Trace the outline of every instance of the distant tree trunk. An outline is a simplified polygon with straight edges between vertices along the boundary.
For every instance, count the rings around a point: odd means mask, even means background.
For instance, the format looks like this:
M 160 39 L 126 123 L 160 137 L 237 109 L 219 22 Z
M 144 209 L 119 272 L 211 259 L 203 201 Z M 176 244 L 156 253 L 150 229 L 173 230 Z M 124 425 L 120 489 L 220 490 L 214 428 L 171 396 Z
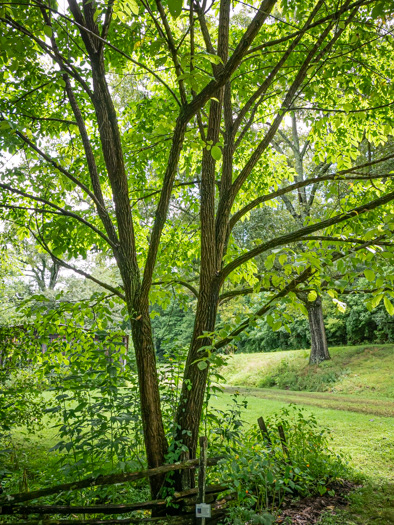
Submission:
M 311 352 L 309 362 L 309 364 L 317 364 L 325 360 L 331 359 L 328 349 L 326 334 L 325 330 L 322 306 L 322 301 L 319 295 L 316 300 L 312 302 L 308 301 L 305 302 L 308 312 L 308 316 L 311 338 Z
M 53 258 L 52 259 L 52 265 L 50 269 L 50 279 L 48 288 L 52 290 L 54 289 L 57 283 L 59 274 L 60 266 L 58 262 Z

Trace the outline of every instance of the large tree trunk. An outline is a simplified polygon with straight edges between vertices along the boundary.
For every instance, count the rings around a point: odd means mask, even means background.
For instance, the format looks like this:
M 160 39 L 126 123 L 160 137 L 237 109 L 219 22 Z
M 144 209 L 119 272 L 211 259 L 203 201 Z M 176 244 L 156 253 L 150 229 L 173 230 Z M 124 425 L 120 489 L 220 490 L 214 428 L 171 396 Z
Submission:
M 181 394 L 176 417 L 177 431 L 175 442 L 184 445 L 188 448 L 190 458 L 196 457 L 198 439 L 207 381 L 209 370 L 208 352 L 201 348 L 211 345 L 212 341 L 210 337 L 201 337 L 204 332 L 212 332 L 215 328 L 218 300 L 218 288 L 213 284 L 210 288 L 209 293 L 201 293 L 197 307 L 193 336 L 187 360 L 184 374 Z M 175 473 L 175 486 L 178 491 L 182 488 L 183 479 L 180 473 Z M 192 478 L 189 482 L 194 486 L 194 482 Z
M 141 411 L 145 448 L 147 456 L 148 468 L 155 468 L 164 464 L 168 446 L 164 428 L 160 400 L 159 383 L 153 339 L 149 313 L 149 305 L 144 301 L 140 301 L 137 308 L 131 309 L 130 314 L 132 329 L 132 336 L 135 352 L 138 372 L 139 390 L 141 405 Z M 151 496 L 157 498 L 164 481 L 165 475 L 150 477 Z
M 309 362 L 309 364 L 317 364 L 325 360 L 331 359 L 328 349 L 326 334 L 325 330 L 322 306 L 322 301 L 319 295 L 316 300 L 312 302 L 306 301 L 306 305 L 308 312 L 308 316 L 311 338 L 311 352 Z

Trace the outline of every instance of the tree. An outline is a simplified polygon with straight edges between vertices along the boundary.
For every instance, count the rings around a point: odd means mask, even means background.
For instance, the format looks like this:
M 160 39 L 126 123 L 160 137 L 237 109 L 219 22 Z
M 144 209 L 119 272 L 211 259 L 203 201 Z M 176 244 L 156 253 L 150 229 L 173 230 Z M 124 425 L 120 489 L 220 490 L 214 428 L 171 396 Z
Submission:
M 0 4 L 2 51 L 1 146 L 9 162 L 1 183 L 3 217 L 29 230 L 54 260 L 101 285 L 126 304 L 137 362 L 145 445 L 149 468 L 163 464 L 169 445 L 164 431 L 149 306 L 159 287 L 154 283 L 164 281 L 187 287 L 197 298 L 194 327 L 186 363 L 173 443 L 183 443 L 194 457 L 211 354 L 231 340 L 251 322 L 246 320 L 225 337 L 215 336 L 217 310 L 224 283 L 256 283 L 254 257 L 301 240 L 317 231 L 332 232 L 341 224 L 349 239 L 363 227 L 369 230 L 360 247 L 325 255 L 324 266 L 361 251 L 391 233 L 388 216 L 392 199 L 391 176 L 378 170 L 380 158 L 360 166 L 354 164 L 354 144 L 363 132 L 371 133 L 375 142 L 384 141 L 392 126 L 391 84 L 380 80 L 392 77 L 388 31 L 389 6 L 379 1 L 359 0 L 327 5 L 324 1 L 263 0 L 244 9 L 243 3 L 232 9 L 230 0 L 214 1 L 210 7 L 198 0 L 186 6 L 179 0 L 108 1 L 69 0 L 64 10 L 54 1 L 33 0 L 26 6 L 13 1 Z M 351 180 L 357 193 L 357 205 L 340 200 L 328 216 L 242 252 L 234 243 L 231 230 L 256 207 L 318 181 Z M 277 181 L 270 147 L 287 114 L 300 107 L 310 115 L 317 154 L 337 163 L 335 173 L 295 183 L 291 177 Z M 273 310 L 276 301 L 294 292 L 302 282 L 317 286 L 322 260 L 303 257 L 296 279 L 288 276 L 254 316 L 261 316 Z M 92 250 L 102 250 L 115 259 L 122 284 L 115 287 L 77 267 L 71 260 Z M 337 128 L 330 144 L 322 143 L 330 118 Z M 151 478 L 152 495 L 158 494 L 163 479 Z M 128 78 L 129 97 L 117 85 Z M 188 228 L 181 228 L 180 213 L 189 216 Z M 365 166 L 373 167 L 373 173 L 365 174 Z M 379 207 L 379 220 L 373 215 Z
M 296 114 L 291 115 L 291 131 L 287 134 L 279 129 L 279 138 L 273 141 L 274 149 L 285 157 L 289 166 L 295 173 L 294 180 L 298 183 L 310 178 L 315 178 L 329 173 L 331 165 L 327 162 L 320 162 L 316 165 L 308 163 L 308 158 L 314 157 L 309 152 L 311 146 L 307 134 L 304 138 L 298 128 Z M 311 339 L 311 350 L 309 364 L 317 364 L 330 358 L 324 323 L 322 300 L 320 294 L 314 293 L 310 294 L 300 291 L 296 295 L 305 305 L 308 315 Z M 294 221 L 301 227 L 310 219 L 314 212 L 313 208 L 317 200 L 318 207 L 324 199 L 324 194 L 318 200 L 319 182 L 311 185 L 310 192 L 305 186 L 297 192 L 295 206 L 287 195 L 283 195 L 282 199 L 286 209 Z
M 32 279 L 38 289 L 42 292 L 49 290 L 54 290 L 58 282 L 60 266 L 57 260 L 52 257 L 45 252 L 39 249 L 33 244 L 26 239 L 23 241 L 19 241 L 17 247 L 17 252 L 12 254 L 14 259 L 20 265 L 22 270 L 26 277 Z

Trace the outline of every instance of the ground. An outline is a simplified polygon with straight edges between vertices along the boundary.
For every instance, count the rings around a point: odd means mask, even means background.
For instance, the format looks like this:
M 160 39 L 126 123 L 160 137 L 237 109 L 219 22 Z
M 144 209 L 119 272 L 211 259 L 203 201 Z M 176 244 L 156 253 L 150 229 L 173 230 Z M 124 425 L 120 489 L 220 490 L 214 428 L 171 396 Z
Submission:
M 314 414 L 321 425 L 331 430 L 333 449 L 346 455 L 353 470 L 355 483 L 360 486 L 349 495 L 350 506 L 345 509 L 329 509 L 322 522 L 326 525 L 365 525 L 369 524 L 384 525 L 394 523 L 394 477 L 392 468 L 394 464 L 394 405 L 392 400 L 393 378 L 393 345 L 375 346 L 366 346 L 330 349 L 332 360 L 317 367 L 308 367 L 306 361 L 308 352 L 300 351 L 234 355 L 223 372 L 227 383 L 224 393 L 214 401 L 215 406 L 224 409 L 231 401 L 231 395 L 237 391 L 247 399 L 249 405 L 242 415 L 248 424 L 254 424 L 260 416 L 267 417 L 292 402 L 303 407 Z M 274 383 L 281 372 L 290 370 L 287 388 L 256 388 L 256 384 Z M 288 389 L 288 385 L 313 388 L 325 392 L 312 392 Z M 303 377 L 305 381 L 301 382 L 296 377 Z
M 298 351 L 234 355 L 224 370 L 227 385 L 223 394 L 213 399 L 214 406 L 223 409 L 231 402 L 231 396 L 237 391 L 248 400 L 248 407 L 242 414 L 247 425 L 254 424 L 260 416 L 266 418 L 290 403 L 294 403 L 313 413 L 321 426 L 331 429 L 333 450 L 346 455 L 353 470 L 352 491 L 343 499 L 336 497 L 331 502 L 324 499 L 312 505 L 307 501 L 295 508 L 291 518 L 284 513 L 277 519 L 277 524 L 311 525 L 312 515 L 317 506 L 326 508 L 326 512 L 319 516 L 321 525 L 388 525 L 394 522 L 393 463 L 394 406 L 392 400 L 393 345 L 367 346 L 330 349 L 332 360 L 317 367 L 307 365 L 307 351 Z M 41 485 L 42 466 L 45 461 L 49 484 L 57 483 L 56 477 L 51 478 L 58 468 L 56 454 L 48 454 L 48 449 L 57 441 L 55 428 L 47 428 L 38 436 L 19 433 L 14 442 L 16 447 L 12 456 L 13 465 L 7 465 L 22 476 L 25 466 L 28 470 L 30 485 Z M 262 384 L 266 388 L 257 388 Z

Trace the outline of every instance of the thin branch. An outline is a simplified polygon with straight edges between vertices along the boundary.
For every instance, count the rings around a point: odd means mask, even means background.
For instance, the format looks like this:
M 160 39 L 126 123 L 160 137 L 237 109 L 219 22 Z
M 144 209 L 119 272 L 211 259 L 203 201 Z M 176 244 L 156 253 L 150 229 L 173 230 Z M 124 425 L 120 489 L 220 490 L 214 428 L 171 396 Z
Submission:
M 385 108 L 394 105 L 394 102 L 390 102 L 388 103 L 377 106 L 365 108 L 350 110 L 337 109 L 331 108 L 309 107 L 293 107 L 288 109 L 287 111 L 294 111 L 298 110 L 303 111 L 322 111 L 326 113 L 346 113 L 344 114 L 355 113 L 373 111 L 377 109 Z
M 0 208 L 11 209 L 17 209 L 25 211 L 31 211 L 39 213 L 47 213 L 55 215 L 59 215 L 63 216 L 64 214 L 58 211 L 50 210 L 42 208 L 25 207 L 21 206 L 13 205 L 9 205 L 0 203 Z
M 55 55 L 49 45 L 45 42 L 38 38 L 32 33 L 23 26 L 12 19 L 12 18 L 8 16 L 5 18 L 0 17 L 0 21 L 4 22 L 4 23 L 9 25 L 18 31 L 31 39 L 47 54 L 56 62 L 58 61 Z M 78 73 L 73 65 L 67 60 L 62 55 L 63 63 L 68 65 L 64 68 L 67 73 L 79 83 L 90 98 L 92 98 L 92 93 L 88 84 L 84 80 Z
M 343 6 L 339 9 L 333 13 L 322 18 L 311 24 L 310 28 L 313 28 L 323 24 L 333 19 L 335 19 L 340 15 L 346 12 L 358 7 L 365 6 L 374 2 L 375 0 L 359 0 L 351 4 L 346 7 Z M 246 55 L 254 53 L 259 50 L 268 48 L 287 41 L 298 36 L 301 31 L 296 31 L 284 37 L 274 40 L 269 41 L 250 49 L 246 54 Z
M 100 204 L 97 200 L 94 194 L 86 185 L 81 182 L 73 175 L 69 171 L 64 168 L 48 155 L 45 153 L 35 144 L 27 137 L 20 132 L 16 130 L 15 134 L 20 137 L 23 141 L 37 153 L 47 162 L 51 165 L 57 170 L 64 175 L 81 189 L 92 199 L 95 204 L 99 206 Z
M 88 279 L 117 296 L 125 302 L 126 302 L 126 298 L 124 294 L 114 287 L 98 279 L 84 271 L 77 268 L 54 255 L 41 235 L 42 234 L 35 234 L 30 228 L 30 231 L 34 237 L 39 243 L 42 247 L 52 258 L 57 263 L 61 266 L 67 269 L 71 270 L 80 275 Z
M 389 193 L 368 203 L 355 208 L 347 212 L 335 216 L 331 218 L 305 227 L 290 233 L 280 236 L 262 244 L 235 259 L 224 267 L 221 271 L 218 277 L 219 281 L 223 282 L 226 277 L 239 266 L 251 259 L 270 249 L 297 241 L 310 234 L 328 227 L 348 220 L 368 212 L 393 200 L 394 198 L 394 191 Z
M 186 92 L 184 82 L 182 78 L 180 78 L 183 73 L 181 66 L 179 62 L 176 48 L 171 29 L 168 22 L 166 14 L 162 5 L 161 0 L 155 0 L 161 18 L 166 32 L 167 40 L 168 45 L 176 71 L 177 79 L 182 103 L 184 106 L 187 102 Z
M 342 177 L 341 174 L 352 173 L 352 170 L 358 169 L 387 160 L 394 157 L 394 155 L 385 158 L 379 161 L 375 161 L 358 166 L 354 168 L 343 170 L 335 174 L 330 174 L 301 181 L 285 187 L 269 194 L 258 197 L 233 215 L 230 220 L 230 230 L 234 228 L 235 224 L 247 213 L 258 206 L 258 205 L 286 194 L 297 189 L 324 181 L 334 180 L 337 181 L 364 180 L 384 178 L 393 176 L 393 174 L 362 175 L 355 177 Z
M 319 0 L 309 16 L 306 22 L 296 38 L 294 39 L 275 66 L 270 72 L 262 84 L 249 99 L 239 113 L 234 123 L 234 133 L 236 133 L 243 119 L 249 110 L 258 99 L 264 95 L 274 80 L 276 76 L 304 35 L 308 30 L 314 18 L 324 3 L 324 0 Z
M 276 301 L 286 296 L 291 292 L 293 292 L 297 289 L 298 285 L 304 283 L 312 277 L 318 272 L 318 268 L 313 268 L 309 266 L 295 278 L 291 281 L 280 291 L 265 303 L 265 305 L 257 311 L 249 318 L 242 323 L 226 337 L 215 343 L 214 348 L 217 350 L 230 343 L 233 339 L 247 328 L 256 317 L 261 317 L 267 313 L 273 306 Z M 371 245 L 376 244 L 379 240 L 384 237 L 384 235 L 373 240 L 369 241 L 345 254 L 337 254 L 333 256 L 331 263 L 335 262 L 340 259 L 348 256 L 355 252 L 363 249 Z M 322 266 L 328 266 L 327 262 Z
M 307 75 L 309 66 L 312 60 L 318 52 L 321 45 L 323 43 L 335 23 L 331 22 L 324 30 L 305 59 L 289 89 L 281 105 L 280 109 L 266 134 L 257 147 L 233 183 L 231 199 L 234 201 L 235 197 L 245 181 L 248 177 L 275 135 L 283 119 L 285 114 L 284 110 L 292 106 L 293 100 L 299 88 Z M 329 49 L 329 44 L 323 49 Z
M 73 212 L 66 210 L 55 204 L 41 197 L 38 197 L 12 187 L 7 184 L 0 183 L 0 188 L 4 189 L 9 192 L 47 205 L 57 210 L 61 215 L 70 217 L 75 219 L 91 229 L 92 230 L 108 243 L 111 247 L 115 248 L 115 247 L 111 240 L 102 232 L 98 228 L 82 217 Z
M 186 281 L 180 280 L 172 280 L 168 281 L 160 281 L 152 282 L 152 286 L 167 285 L 178 284 L 186 288 L 193 293 L 193 294 L 198 300 L 199 296 L 199 293 L 197 289 L 192 285 Z
M 112 17 L 113 9 L 113 7 L 115 0 L 109 0 L 108 2 L 106 11 L 103 24 L 102 26 L 101 39 L 106 40 L 111 21 Z M 104 46 L 103 42 L 102 41 L 100 44 L 100 50 L 101 52 Z
M 345 238 L 329 236 L 306 236 L 301 239 L 303 243 L 303 241 L 318 241 L 331 242 L 338 243 L 336 242 L 345 243 L 364 244 L 369 241 L 364 240 L 366 239 L 352 238 L 353 237 Z M 394 247 L 394 243 L 386 241 L 379 241 L 374 244 L 378 246 Z
M 19 113 L 20 116 L 28 118 L 32 120 L 33 121 L 46 121 L 62 123 L 66 124 L 71 125 L 77 126 L 77 122 L 74 121 L 51 117 L 39 117 L 32 115 L 27 115 L 23 113 Z
M 119 242 L 115 228 L 106 208 L 103 195 L 96 163 L 94 155 L 86 128 L 85 123 L 72 87 L 68 74 L 64 72 L 63 77 L 67 94 L 73 113 L 75 117 L 84 149 L 87 164 L 96 201 L 95 201 L 98 214 L 102 222 L 113 247 L 116 248 Z M 52 31 L 51 41 L 53 50 L 58 59 L 58 62 L 62 69 L 64 69 L 64 64 L 54 35 Z M 44 21 L 48 26 L 52 27 L 51 20 L 43 7 L 41 10 Z M 111 8 L 109 5 L 109 12 L 111 12 Z

